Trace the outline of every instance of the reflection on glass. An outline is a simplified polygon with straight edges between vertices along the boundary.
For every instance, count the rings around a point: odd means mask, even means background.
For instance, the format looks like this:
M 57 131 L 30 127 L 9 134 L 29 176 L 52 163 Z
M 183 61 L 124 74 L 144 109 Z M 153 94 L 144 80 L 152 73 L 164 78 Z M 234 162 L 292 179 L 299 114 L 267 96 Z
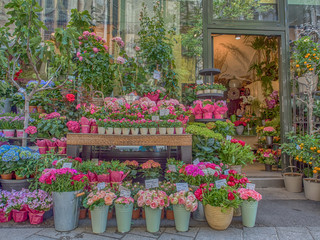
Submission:
M 213 19 L 236 20 L 248 20 L 269 21 L 278 21 L 278 0 L 213 0 Z

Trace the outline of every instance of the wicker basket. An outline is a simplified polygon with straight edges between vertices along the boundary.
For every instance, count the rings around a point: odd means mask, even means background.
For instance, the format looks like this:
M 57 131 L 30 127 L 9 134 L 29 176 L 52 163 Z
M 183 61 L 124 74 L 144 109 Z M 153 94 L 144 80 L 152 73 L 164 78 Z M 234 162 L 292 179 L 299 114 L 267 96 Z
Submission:
M 224 210 L 224 212 L 222 212 L 222 208 L 220 207 L 215 207 L 208 204 L 206 205 L 205 206 L 205 215 L 208 223 L 210 227 L 216 230 L 224 230 L 228 228 L 231 223 L 233 216 L 233 208 L 230 207 L 230 208 Z

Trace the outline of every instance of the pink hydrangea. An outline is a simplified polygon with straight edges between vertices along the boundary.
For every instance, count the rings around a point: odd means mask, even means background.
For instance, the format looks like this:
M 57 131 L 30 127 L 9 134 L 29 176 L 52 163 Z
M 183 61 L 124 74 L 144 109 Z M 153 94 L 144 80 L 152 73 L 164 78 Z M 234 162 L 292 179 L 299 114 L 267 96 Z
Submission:
M 260 201 L 262 198 L 261 194 L 257 192 L 254 190 L 243 188 L 242 188 L 238 189 L 238 191 L 239 195 L 242 200 L 255 201 Z
M 30 127 L 26 128 L 25 132 L 28 134 L 32 135 L 36 133 L 37 133 L 37 128 L 34 126 L 28 126 Z

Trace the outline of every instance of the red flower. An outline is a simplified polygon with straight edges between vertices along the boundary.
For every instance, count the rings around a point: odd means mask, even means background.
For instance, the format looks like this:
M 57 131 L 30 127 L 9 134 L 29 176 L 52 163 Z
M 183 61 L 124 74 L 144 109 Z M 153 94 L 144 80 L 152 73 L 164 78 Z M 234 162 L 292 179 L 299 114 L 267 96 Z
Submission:
M 230 174 L 234 175 L 238 173 L 234 170 L 229 170 L 229 174 Z
M 228 195 L 228 200 L 230 200 L 231 201 L 235 199 L 235 197 L 233 193 L 231 192 L 229 192 Z
M 80 162 L 78 163 L 82 163 L 82 159 L 80 157 L 77 157 L 73 160 Z
M 73 159 L 73 157 L 71 156 L 67 156 L 68 159 Z
M 67 101 L 71 102 L 75 101 L 75 95 L 71 94 L 67 94 L 66 97 Z
M 235 186 L 235 183 L 230 181 L 229 180 L 227 184 L 229 184 L 227 185 L 232 187 Z
M 219 177 L 221 179 L 227 179 L 228 175 L 221 174 Z
M 232 176 L 230 176 L 229 179 L 229 181 L 234 181 L 236 179 Z
M 203 195 L 202 197 L 203 193 L 203 192 L 201 188 L 197 189 L 194 193 L 195 197 L 196 195 L 197 200 L 202 201 Z

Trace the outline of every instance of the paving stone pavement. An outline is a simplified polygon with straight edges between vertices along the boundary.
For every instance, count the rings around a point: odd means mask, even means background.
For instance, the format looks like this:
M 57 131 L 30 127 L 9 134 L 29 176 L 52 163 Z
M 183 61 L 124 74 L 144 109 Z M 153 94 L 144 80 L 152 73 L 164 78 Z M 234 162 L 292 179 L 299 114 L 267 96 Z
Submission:
M 85 240 L 109 240 L 113 239 L 130 240 L 152 240 L 156 239 L 161 240 L 290 240 L 295 239 L 312 240 L 316 240 L 320 239 L 320 227 L 265 227 L 243 228 L 229 228 L 224 231 L 215 231 L 208 227 L 191 227 L 188 232 L 177 232 L 173 227 L 163 228 L 162 227 L 158 233 L 148 233 L 144 227 L 133 228 L 129 233 L 123 234 L 117 232 L 115 227 L 109 227 L 105 233 L 101 234 L 95 234 L 82 228 L 78 228 L 69 232 L 58 232 L 51 228 L 1 228 L 0 233 L 0 240 L 8 240 L 12 239 L 19 240 L 74 240 L 78 239 Z

